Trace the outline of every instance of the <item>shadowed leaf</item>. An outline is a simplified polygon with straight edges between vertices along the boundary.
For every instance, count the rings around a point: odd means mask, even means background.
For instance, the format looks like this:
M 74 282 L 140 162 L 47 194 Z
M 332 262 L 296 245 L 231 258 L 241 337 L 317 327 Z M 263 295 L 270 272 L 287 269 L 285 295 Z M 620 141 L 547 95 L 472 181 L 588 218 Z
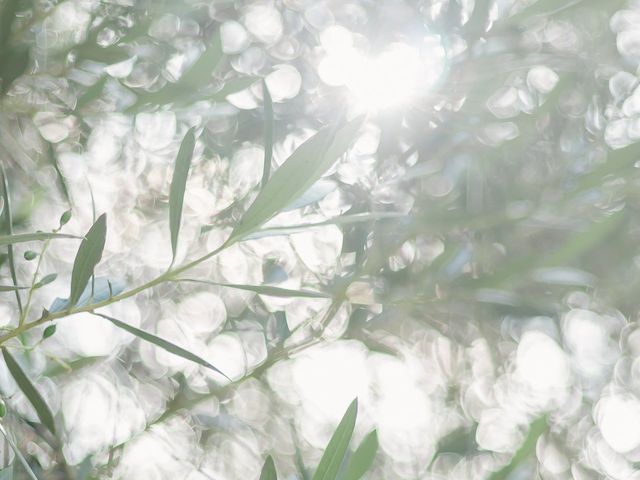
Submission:
M 101 259 L 106 239 L 106 214 L 102 214 L 96 221 L 87 233 L 79 248 L 75 258 L 72 272 L 71 285 L 69 299 L 69 307 L 73 307 L 78 302 L 94 271 L 94 269 Z
M 195 145 L 195 139 L 194 128 L 190 128 L 185 135 L 181 143 L 176 159 L 173 176 L 170 188 L 169 209 L 171 241 L 173 259 L 175 259 L 179 234 L 186 183 Z
M 13 225 L 11 199 L 9 193 L 8 181 L 4 167 L 0 166 L 0 172 L 2 176 L 3 195 L 4 205 L 3 215 L 4 221 L 4 227 L 9 237 L 13 236 Z M 13 248 L 13 246 L 10 242 L 7 247 L 7 255 L 12 282 L 14 286 L 18 286 Z M 18 290 L 15 290 L 15 295 L 18 308 L 21 316 L 23 312 L 22 301 Z
M 55 424 L 52 412 L 42 396 L 41 395 L 15 359 L 5 347 L 2 347 L 2 353 L 8 369 L 25 396 L 33 406 L 42 424 L 46 426 L 49 431 L 55 435 Z
M 508 464 L 501 469 L 493 473 L 489 478 L 489 480 L 504 480 L 508 478 L 512 472 L 518 468 L 522 463 L 535 454 L 536 443 L 538 439 L 547 429 L 547 417 L 541 417 L 534 421 L 530 426 L 528 434 L 523 443 L 513 456 Z

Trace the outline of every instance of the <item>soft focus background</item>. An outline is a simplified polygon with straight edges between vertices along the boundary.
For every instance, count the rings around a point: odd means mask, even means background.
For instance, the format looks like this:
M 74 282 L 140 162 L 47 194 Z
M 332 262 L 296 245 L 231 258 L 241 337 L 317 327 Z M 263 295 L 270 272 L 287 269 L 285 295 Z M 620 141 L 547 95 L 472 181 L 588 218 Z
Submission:
M 14 231 L 52 230 L 68 207 L 74 213 L 64 232 L 84 235 L 96 214 L 108 213 L 108 242 L 96 275 L 134 287 L 162 273 L 171 261 L 167 197 L 178 146 L 188 128 L 195 125 L 198 140 L 188 181 L 177 263 L 197 257 L 220 246 L 254 196 L 261 180 L 265 150 L 263 77 L 273 100 L 273 171 L 304 139 L 343 116 L 368 115 L 351 149 L 321 180 L 268 226 L 320 225 L 272 231 L 233 246 L 189 273 L 190 279 L 344 293 L 345 299 L 276 297 L 201 283 L 167 283 L 101 310 L 197 352 L 233 378 L 234 383 L 148 344 L 88 313 L 59 320 L 56 334 L 40 343 L 42 328 L 23 335 L 21 361 L 57 415 L 59 445 L 40 436 L 35 414 L 4 366 L 0 366 L 0 391 L 10 410 L 3 423 L 41 479 L 73 478 L 83 468 L 95 479 L 257 479 L 267 451 L 273 455 L 281 479 L 308 479 L 345 408 L 357 395 L 360 405 L 355 441 L 376 427 L 381 446 L 369 479 L 483 479 L 517 457 L 508 479 L 640 479 L 640 327 L 637 322 L 640 286 L 640 80 L 640 2 L 612 0 L 147 0 L 5 0 L 0 3 L 0 160 L 8 175 Z M 40 274 L 58 274 L 53 282 L 35 291 L 31 319 L 67 292 L 77 241 L 54 241 L 41 261 Z M 0 295 L 0 328 L 11 330 L 19 321 L 13 293 Z M 29 285 L 38 260 L 22 259 L 30 244 L 16 245 L 18 283 Z M 0 284 L 12 282 L 3 249 Z M 7 446 L 0 448 L 5 466 L 14 458 Z

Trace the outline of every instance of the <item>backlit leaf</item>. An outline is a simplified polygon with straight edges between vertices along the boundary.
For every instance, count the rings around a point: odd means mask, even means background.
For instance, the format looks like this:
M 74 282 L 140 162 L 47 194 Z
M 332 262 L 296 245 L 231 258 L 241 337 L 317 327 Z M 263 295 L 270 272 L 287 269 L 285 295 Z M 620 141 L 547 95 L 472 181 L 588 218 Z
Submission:
M 373 463 L 378 447 L 378 440 L 376 430 L 372 430 L 362 441 L 351 457 L 345 474 L 342 478 L 342 480 L 359 480 L 370 468 Z
M 338 128 L 325 128 L 299 146 L 293 153 L 271 177 L 244 215 L 230 236 L 229 242 L 233 242 L 253 232 L 265 222 L 278 213 L 305 192 L 347 151 L 363 121 L 363 117 L 359 117 L 354 120 L 350 121 Z
M 94 313 L 94 314 L 106 319 L 118 327 L 136 336 L 141 339 L 151 343 L 171 353 L 210 369 L 224 376 L 230 380 L 224 373 L 202 358 L 192 353 L 187 350 L 161 338 L 106 315 L 98 313 Z
M 179 234 L 186 183 L 195 145 L 195 139 L 194 128 L 190 128 L 185 135 L 181 143 L 176 159 L 174 171 L 170 189 L 169 208 L 171 242 L 173 257 L 175 259 Z
M 354 399 L 346 411 L 342 419 L 330 440 L 321 459 L 316 471 L 311 480 L 336 480 L 337 475 L 341 466 L 348 448 L 353 432 L 357 415 L 357 399 Z

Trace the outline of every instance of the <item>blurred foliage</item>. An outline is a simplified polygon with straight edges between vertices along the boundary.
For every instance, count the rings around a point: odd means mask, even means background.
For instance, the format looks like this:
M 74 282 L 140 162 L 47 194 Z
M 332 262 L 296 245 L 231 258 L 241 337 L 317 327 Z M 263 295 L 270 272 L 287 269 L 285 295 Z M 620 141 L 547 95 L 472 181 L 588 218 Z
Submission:
M 640 257 L 635 254 L 640 236 L 639 196 L 640 124 L 640 3 L 635 1 L 551 0 L 322 0 L 169 1 L 1 0 L 0 5 L 0 160 L 3 182 L 0 240 L 0 342 L 6 365 L 0 371 L 0 394 L 7 401 L 0 478 L 212 478 L 492 478 L 639 478 L 640 438 L 624 428 L 640 418 L 640 348 L 637 323 Z M 336 25 L 348 32 L 350 44 L 337 47 L 380 59 L 391 45 L 415 46 L 423 63 L 415 85 L 394 81 L 402 72 L 366 70 L 336 86 L 331 77 L 353 70 L 324 71 Z M 363 413 L 356 424 L 356 403 L 339 419 L 355 395 Z

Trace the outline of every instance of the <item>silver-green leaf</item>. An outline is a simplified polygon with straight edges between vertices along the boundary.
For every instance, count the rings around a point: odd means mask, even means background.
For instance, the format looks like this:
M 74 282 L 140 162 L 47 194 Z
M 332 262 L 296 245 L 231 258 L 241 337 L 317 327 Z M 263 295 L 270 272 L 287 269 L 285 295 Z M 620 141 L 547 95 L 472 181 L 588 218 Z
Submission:
M 264 223 L 282 210 L 307 190 L 314 183 L 334 164 L 337 159 L 345 153 L 353 141 L 363 121 L 362 116 L 344 124 L 338 128 L 325 128 L 299 146 L 287 160 L 274 173 L 264 186 L 233 231 L 228 242 L 233 242 L 253 232 Z
M 107 315 L 102 314 L 95 312 L 94 314 L 103 318 L 109 321 L 118 327 L 134 335 L 143 340 L 151 343 L 173 354 L 203 366 L 222 375 L 226 378 L 231 381 L 223 372 L 202 358 L 185 349 L 174 344 L 164 339 L 143 330 L 137 328 Z
M 335 480 L 345 456 L 354 430 L 357 413 L 357 399 L 354 399 L 346 411 L 341 421 L 336 429 L 327 446 L 314 475 L 311 480 Z
M 342 480 L 358 480 L 371 468 L 378 448 L 378 440 L 376 430 L 373 430 L 365 437 L 351 457 L 345 474 L 342 478 Z
M 173 259 L 175 259 L 179 234 L 186 183 L 195 145 L 195 136 L 194 129 L 192 126 L 186 133 L 181 143 L 176 159 L 174 171 L 170 189 L 169 207 L 170 227 L 171 242 Z
M 68 304 L 69 307 L 73 307 L 79 299 L 93 274 L 95 267 L 101 259 L 106 239 L 106 214 L 102 214 L 90 228 L 80 246 L 76 255 L 72 271 L 71 286 Z
M 269 454 L 266 459 L 263 466 L 259 480 L 277 480 L 277 473 L 273 459 Z

